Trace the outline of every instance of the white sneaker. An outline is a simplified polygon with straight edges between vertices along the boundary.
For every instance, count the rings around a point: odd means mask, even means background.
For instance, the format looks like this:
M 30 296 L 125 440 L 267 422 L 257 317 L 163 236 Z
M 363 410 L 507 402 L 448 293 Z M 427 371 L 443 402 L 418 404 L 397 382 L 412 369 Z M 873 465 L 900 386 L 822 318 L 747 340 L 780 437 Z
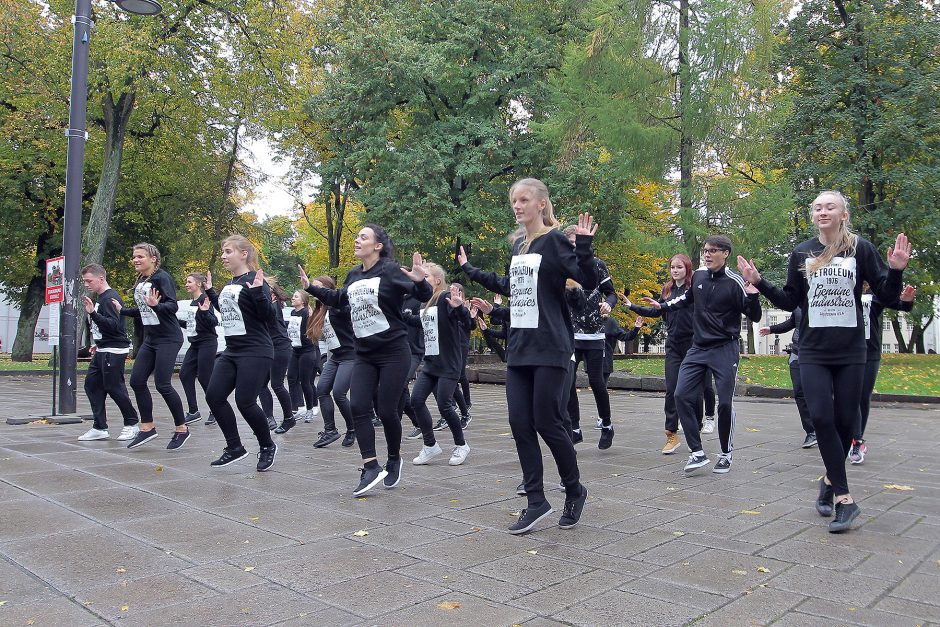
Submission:
M 117 440 L 122 441 L 126 441 L 131 440 L 135 438 L 139 432 L 139 425 L 133 425 L 131 426 L 124 426 Z
M 418 456 L 413 459 L 413 465 L 425 465 L 432 459 L 442 454 L 443 452 L 438 443 L 436 443 L 430 447 L 424 445 Z
M 703 425 L 701 432 L 704 434 L 712 434 L 715 429 L 715 418 L 712 416 L 706 416 L 704 420 Z
M 91 428 L 84 434 L 78 437 L 78 441 L 86 441 L 107 440 L 111 438 L 108 430 L 100 430 L 95 428 Z
M 597 419 L 596 417 L 596 423 L 595 430 L 601 430 L 603 426 L 603 422 L 602 418 L 598 417 Z
M 311 409 L 309 413 L 310 413 L 312 417 L 316 417 L 319 416 L 320 411 L 319 406 L 317 406 Z
M 449 461 L 449 465 L 456 466 L 463 464 L 470 452 L 470 446 L 467 444 L 455 446 L 451 457 Z

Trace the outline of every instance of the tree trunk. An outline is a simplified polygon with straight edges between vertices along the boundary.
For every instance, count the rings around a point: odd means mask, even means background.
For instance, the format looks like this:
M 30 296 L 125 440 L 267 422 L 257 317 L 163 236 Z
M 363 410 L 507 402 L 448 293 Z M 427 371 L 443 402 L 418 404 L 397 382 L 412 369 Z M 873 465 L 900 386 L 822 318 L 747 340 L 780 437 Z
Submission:
M 747 319 L 747 352 L 752 355 L 756 354 L 755 347 L 754 325 L 751 323 L 750 319 Z
M 208 267 L 210 271 L 214 270 L 218 260 L 219 244 L 222 239 L 224 226 L 228 223 L 226 219 L 229 208 L 229 199 L 236 165 L 238 161 L 239 137 L 242 121 L 240 117 L 235 122 L 232 134 L 232 142 L 226 176 L 223 184 L 222 197 L 218 214 L 214 224 L 213 245 Z
M 33 358 L 34 335 L 38 319 L 45 301 L 45 277 L 41 275 L 32 278 L 29 282 L 25 296 L 20 304 L 20 315 L 17 325 L 17 333 L 12 347 L 11 356 L 12 361 L 23 362 L 31 362 Z
M 905 341 L 902 332 L 902 328 L 900 318 L 896 317 L 891 322 L 897 341 L 900 353 L 908 353 L 911 351 L 911 347 Z
M 680 204 L 679 215 L 679 225 L 682 230 L 682 236 L 694 267 L 698 266 L 700 256 L 698 239 L 693 232 L 696 219 L 694 214 L 692 181 L 693 163 L 692 155 L 693 147 L 690 125 L 691 77 L 689 62 L 690 29 L 689 22 L 689 0 L 680 0 L 678 40 L 679 38 L 678 59 L 678 89 L 679 97 L 677 114 L 679 118 L 680 133 L 679 144 L 679 166 L 680 172 L 679 195 Z

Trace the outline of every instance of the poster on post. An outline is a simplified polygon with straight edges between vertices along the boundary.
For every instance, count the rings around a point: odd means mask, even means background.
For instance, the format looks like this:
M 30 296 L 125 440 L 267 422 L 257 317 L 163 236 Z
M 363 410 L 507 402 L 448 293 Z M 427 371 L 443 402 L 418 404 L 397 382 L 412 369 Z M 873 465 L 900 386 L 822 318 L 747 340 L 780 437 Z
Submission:
M 46 276 L 45 299 L 45 304 L 59 303 L 64 300 L 64 284 L 65 270 L 64 257 L 59 257 L 51 258 L 46 261 Z

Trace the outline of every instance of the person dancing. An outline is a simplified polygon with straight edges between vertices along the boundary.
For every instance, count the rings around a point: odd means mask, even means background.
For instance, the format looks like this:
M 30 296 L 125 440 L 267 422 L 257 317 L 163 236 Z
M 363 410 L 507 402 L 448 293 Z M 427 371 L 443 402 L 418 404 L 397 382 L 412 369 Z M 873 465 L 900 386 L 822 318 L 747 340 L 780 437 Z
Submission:
M 505 275 L 482 271 L 470 265 L 462 247 L 458 260 L 467 277 L 491 291 L 510 296 L 511 324 L 508 335 L 506 389 L 510 425 L 523 473 L 527 504 L 509 530 L 512 535 L 526 533 L 554 511 L 544 495 L 542 458 L 537 436 L 542 437 L 551 450 L 566 492 L 565 504 L 558 524 L 563 530 L 575 526 L 580 519 L 588 494 L 587 488 L 581 484 L 575 449 L 563 423 L 564 402 L 568 380 L 568 365 L 574 352 L 572 324 L 565 299 L 565 281 L 571 278 L 590 291 L 598 281 L 591 244 L 597 228 L 589 214 L 582 214 L 579 219 L 574 249 L 558 227 L 547 187 L 539 179 L 525 178 L 513 184 L 509 192 L 510 203 L 519 228 L 513 236 L 512 255 Z
M 799 356 L 801 381 L 826 473 L 820 480 L 816 508 L 823 517 L 832 516 L 835 500 L 835 514 L 828 531 L 835 533 L 847 531 L 860 511 L 849 490 L 845 467 L 859 410 L 867 355 L 861 295 L 863 282 L 867 281 L 874 295 L 884 302 L 894 302 L 901 292 L 903 271 L 909 260 L 911 249 L 906 236 L 902 232 L 888 250 L 886 265 L 873 244 L 851 231 L 848 200 L 839 191 L 823 191 L 811 204 L 811 216 L 818 235 L 797 245 L 789 256 L 786 286 L 777 288 L 763 278 L 754 263 L 738 256 L 738 266 L 743 276 L 777 307 L 791 312 L 799 306 L 803 312 L 800 328 Z

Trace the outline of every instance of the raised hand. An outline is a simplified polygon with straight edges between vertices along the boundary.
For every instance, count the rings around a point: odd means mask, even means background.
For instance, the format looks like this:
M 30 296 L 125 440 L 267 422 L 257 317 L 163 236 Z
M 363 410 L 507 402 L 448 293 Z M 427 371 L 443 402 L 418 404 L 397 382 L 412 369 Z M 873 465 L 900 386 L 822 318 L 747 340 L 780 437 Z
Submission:
M 451 306 L 451 307 L 455 308 L 459 307 L 463 305 L 464 301 L 463 297 L 460 292 L 455 286 L 451 286 L 447 299 Z
M 160 295 L 159 291 L 155 288 L 151 288 L 150 292 L 146 295 L 144 299 L 148 306 L 153 307 L 160 303 Z
M 491 313 L 493 309 L 493 305 L 483 299 L 476 297 L 471 297 L 470 302 L 472 307 L 481 311 L 487 314 Z
M 599 311 L 602 316 L 608 316 L 611 311 L 611 307 L 606 301 L 602 301 L 599 305 Z
M 207 290 L 212 288 L 212 275 L 211 270 L 207 270 L 206 275 L 206 280 L 204 288 L 205 289 Z
M 467 263 L 468 259 L 463 246 L 461 246 L 460 251 L 457 258 L 458 265 L 462 266 L 462 265 Z
M 770 330 L 769 327 L 761 327 L 758 332 L 761 337 L 764 337 L 770 334 Z
M 497 305 L 501 305 L 503 301 L 502 296 L 501 294 L 494 293 L 493 299 L 493 303 Z
M 120 301 L 115 299 L 111 299 L 112 304 L 116 311 L 119 312 L 121 311 L 123 307 L 121 302 Z
M 744 289 L 745 293 L 750 294 L 759 294 L 759 290 L 755 286 L 749 282 L 745 282 Z
M 576 235 L 585 235 L 594 236 L 598 228 L 598 224 L 594 223 L 593 218 L 589 213 L 583 213 L 579 215 L 578 224 L 576 228 Z
M 632 306 L 632 303 L 628 297 L 627 293 L 623 293 L 619 295 L 620 301 L 624 303 L 624 305 L 628 308 Z
M 410 270 L 403 267 L 401 269 L 403 273 L 416 283 L 419 283 L 427 278 L 428 273 L 424 265 L 423 259 L 420 253 L 414 251 L 412 262 L 412 266 Z
M 900 233 L 897 237 L 894 247 L 889 247 L 888 252 L 888 263 L 891 268 L 897 270 L 902 270 L 906 268 L 908 264 L 911 252 L 911 247 L 907 237 L 904 233 Z
M 311 283 L 308 276 L 302 266 L 298 263 L 299 276 L 301 283 L 304 288 L 308 287 Z
M 640 328 L 645 324 L 645 320 L 642 316 L 638 316 L 636 320 L 634 325 L 636 328 Z
M 259 269 L 256 271 L 256 275 L 250 286 L 252 288 L 258 288 L 262 286 L 264 282 L 264 278 L 265 278 L 263 270 Z
M 761 280 L 761 276 L 757 269 L 756 264 L 739 255 L 737 258 L 737 263 L 739 271 L 746 280 L 753 285 L 758 284 Z
M 85 311 L 90 314 L 94 311 L 94 304 L 88 296 L 84 296 L 83 299 L 83 303 Z
M 471 318 L 476 319 L 479 311 L 477 307 L 472 305 L 469 309 L 469 314 Z
M 482 317 L 477 318 L 477 323 L 481 331 L 485 331 L 488 327 L 485 321 Z
M 916 296 L 917 288 L 907 283 L 902 290 L 900 296 L 900 301 L 905 302 L 913 302 Z
M 643 299 L 646 304 L 656 309 L 661 309 L 661 304 L 660 302 L 650 297 L 644 297 Z
M 205 297 L 197 303 L 198 308 L 202 311 L 208 311 L 212 305 L 210 299 Z

